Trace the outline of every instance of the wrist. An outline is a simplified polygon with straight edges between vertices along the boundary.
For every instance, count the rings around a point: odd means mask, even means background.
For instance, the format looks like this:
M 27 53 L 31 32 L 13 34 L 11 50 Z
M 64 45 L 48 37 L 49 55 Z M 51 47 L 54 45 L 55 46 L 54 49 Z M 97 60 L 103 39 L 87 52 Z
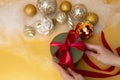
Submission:
M 120 57 L 116 56 L 113 61 L 114 61 L 114 62 L 113 66 L 120 67 Z

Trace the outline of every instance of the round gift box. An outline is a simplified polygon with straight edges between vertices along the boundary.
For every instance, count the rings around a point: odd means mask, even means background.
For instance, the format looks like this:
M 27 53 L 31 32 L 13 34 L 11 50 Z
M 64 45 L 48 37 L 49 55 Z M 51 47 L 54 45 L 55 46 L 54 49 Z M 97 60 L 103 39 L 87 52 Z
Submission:
M 79 61 L 82 57 L 83 55 L 83 51 L 78 50 L 74 48 L 71 48 L 70 46 L 69 50 L 68 50 L 73 61 L 73 63 L 75 63 Z M 53 42 L 58 42 L 64 44 L 66 40 L 67 34 L 69 33 L 60 33 L 62 34 L 58 34 L 52 41 Z M 54 60 L 56 61 L 54 62 L 58 62 L 54 57 L 55 52 L 60 48 L 54 46 L 50 46 L 50 50 Z M 82 39 L 78 38 L 77 41 Z M 58 55 L 59 57 L 61 56 L 59 55 Z

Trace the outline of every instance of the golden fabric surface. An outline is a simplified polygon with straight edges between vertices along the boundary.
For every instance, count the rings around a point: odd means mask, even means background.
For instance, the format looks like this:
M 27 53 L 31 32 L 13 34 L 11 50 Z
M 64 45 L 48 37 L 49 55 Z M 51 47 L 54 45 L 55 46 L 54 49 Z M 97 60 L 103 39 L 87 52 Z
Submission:
M 54 65 L 50 52 L 49 48 L 50 46 L 49 44 L 52 38 L 56 35 L 67 30 L 65 25 L 57 25 L 56 29 L 49 35 L 47 36 L 41 36 L 37 35 L 36 37 L 32 39 L 25 36 L 24 35 L 22 30 L 23 30 L 25 24 L 32 24 L 32 22 L 36 21 L 36 20 L 38 16 L 36 16 L 32 18 L 26 17 L 23 12 L 24 5 L 30 3 L 31 3 L 35 4 L 36 0 L 0 0 L 0 80 L 62 80 L 62 78 L 58 71 Z M 120 0 L 67 0 L 73 3 L 71 4 L 81 3 L 85 4 L 87 7 L 89 11 L 93 11 L 98 14 L 100 19 L 98 25 L 95 26 L 95 35 L 90 39 L 86 42 L 93 43 L 102 44 L 100 40 L 100 32 L 102 29 L 105 33 L 106 40 L 107 40 L 109 44 L 116 54 L 115 48 L 119 46 L 120 46 L 120 35 L 119 37 L 120 31 L 120 4 Z M 120 75 L 116 76 L 107 78 L 95 78 L 85 77 L 86 80 L 118 80 L 120 79 Z M 77 68 L 82 69 L 96 71 L 85 64 L 83 60 L 82 59 L 77 67 Z M 104 69 L 108 67 L 109 66 L 104 65 L 90 57 L 92 61 L 102 68 Z M 119 70 L 119 68 L 116 68 L 116 70 L 109 74 L 112 74 Z M 58 3 L 64 0 L 57 0 Z

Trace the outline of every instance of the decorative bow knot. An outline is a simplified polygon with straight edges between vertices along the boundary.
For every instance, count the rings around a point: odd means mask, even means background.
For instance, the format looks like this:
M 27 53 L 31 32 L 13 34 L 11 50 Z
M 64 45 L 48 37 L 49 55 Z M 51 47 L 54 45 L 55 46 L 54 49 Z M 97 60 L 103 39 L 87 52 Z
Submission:
M 63 67 L 67 66 L 74 70 L 75 69 L 74 66 L 73 61 L 70 55 L 69 50 L 70 48 L 74 48 L 82 51 L 85 51 L 86 48 L 84 42 L 83 41 L 79 41 L 78 39 L 78 35 L 75 30 L 70 30 L 67 35 L 65 43 L 55 42 L 51 42 L 51 46 L 58 47 L 58 50 L 54 53 L 54 57 L 58 59 L 60 65 Z M 61 56 L 58 56 L 59 55 Z

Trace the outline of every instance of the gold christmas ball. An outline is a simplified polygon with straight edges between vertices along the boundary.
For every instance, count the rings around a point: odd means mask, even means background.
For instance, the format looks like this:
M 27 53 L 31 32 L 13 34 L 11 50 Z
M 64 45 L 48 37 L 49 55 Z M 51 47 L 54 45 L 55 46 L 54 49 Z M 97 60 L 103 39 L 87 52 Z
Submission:
M 24 10 L 25 14 L 29 16 L 33 16 L 36 15 L 37 11 L 36 7 L 32 4 L 27 4 L 24 8 Z
M 72 8 L 72 4 L 68 1 L 63 1 L 60 6 L 60 10 L 64 12 L 69 12 L 71 9 Z
M 74 22 L 72 18 L 71 19 L 70 15 L 68 15 L 67 26 L 68 26 L 68 30 L 74 29 Z
M 76 31 L 81 38 L 81 39 L 85 40 L 90 38 L 93 34 L 93 26 L 89 21 L 85 21 L 87 22 L 78 23 L 75 30 L 76 30 Z
M 61 24 L 63 24 L 67 21 L 68 17 L 66 13 L 62 12 L 60 12 L 56 14 L 56 21 Z
M 33 27 L 29 26 L 25 26 L 24 30 L 24 34 L 29 37 L 34 37 L 35 35 L 35 29 Z
M 98 22 L 99 18 L 97 14 L 93 13 L 88 13 L 86 18 L 87 20 L 88 21 L 94 25 L 96 25 Z

